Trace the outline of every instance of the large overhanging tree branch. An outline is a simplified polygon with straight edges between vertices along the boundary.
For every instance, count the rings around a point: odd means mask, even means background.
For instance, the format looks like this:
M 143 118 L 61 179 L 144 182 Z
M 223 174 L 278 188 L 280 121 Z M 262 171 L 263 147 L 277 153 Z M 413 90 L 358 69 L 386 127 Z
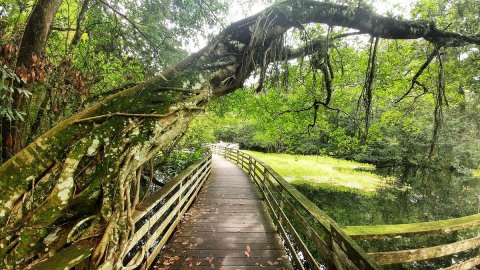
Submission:
M 259 66 L 279 59 L 275 51 L 283 34 L 289 29 L 308 23 L 321 23 L 355 29 L 379 38 L 400 39 L 417 39 L 422 38 L 439 46 L 459 46 L 467 44 L 480 44 L 479 38 L 438 30 L 433 23 L 424 21 L 404 21 L 376 15 L 365 9 L 312 1 L 287 1 L 275 5 L 258 14 L 242 20 L 231 25 L 215 37 L 206 47 L 148 81 L 109 96 L 81 112 L 65 120 L 40 137 L 0 167 L 0 261 L 0 268 L 28 263 L 40 256 L 46 256 L 47 251 L 53 253 L 65 246 L 65 237 L 74 226 L 87 217 L 93 221 L 88 229 L 83 232 L 80 239 L 97 238 L 98 244 L 91 260 L 91 268 L 100 266 L 120 268 L 124 251 L 133 229 L 130 214 L 136 205 L 130 197 L 139 184 L 136 174 L 141 165 L 148 161 L 155 153 L 169 146 L 170 142 L 181 136 L 191 120 L 201 111 L 212 98 L 226 94 L 240 88 L 245 80 Z M 309 54 L 324 48 L 320 40 L 302 49 L 284 49 L 283 58 L 293 58 Z

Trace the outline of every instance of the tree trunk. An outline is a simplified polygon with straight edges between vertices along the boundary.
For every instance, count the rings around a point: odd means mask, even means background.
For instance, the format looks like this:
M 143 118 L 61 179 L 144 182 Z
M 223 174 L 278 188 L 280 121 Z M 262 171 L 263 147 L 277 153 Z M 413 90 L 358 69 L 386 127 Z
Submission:
M 51 25 L 61 4 L 62 0 L 39 0 L 35 5 L 29 17 L 24 31 L 17 58 L 16 65 L 17 71 L 22 70 L 22 72 L 29 72 L 34 62 L 32 57 L 35 56 L 41 59 L 43 55 Z M 21 132 L 22 126 L 20 121 L 16 120 L 11 121 L 7 118 L 2 118 L 2 158 L 4 162 L 25 146 L 26 141 Z M 27 99 L 18 92 L 16 90 L 13 94 L 13 101 L 11 105 L 13 109 L 17 109 L 23 112 L 27 112 Z M 9 140 L 4 139 L 9 137 Z
M 0 227 L 0 267 L 26 264 L 47 250 L 53 253 L 63 247 L 62 236 L 83 218 L 92 216 L 96 219 L 83 234 L 81 239 L 96 238 L 98 243 L 91 259 L 91 268 L 110 265 L 117 269 L 121 267 L 124 248 L 128 243 L 132 226 L 129 215 L 135 207 L 131 202 L 131 192 L 137 184 L 136 171 L 157 152 L 165 148 L 183 133 L 192 119 L 203 110 L 210 100 L 238 89 L 256 67 L 256 63 L 263 63 L 262 67 L 278 59 L 280 48 L 284 57 L 294 58 L 323 48 L 321 42 L 315 42 L 316 46 L 294 50 L 278 46 L 283 34 L 289 29 L 305 23 L 324 23 L 354 28 L 384 38 L 425 38 L 429 41 L 462 43 L 469 42 L 480 44 L 480 40 L 438 30 L 430 23 L 397 20 L 372 14 L 362 9 L 351 10 L 347 7 L 335 4 L 310 1 L 291 1 L 277 4 L 261 13 L 233 24 L 216 36 L 205 48 L 157 76 L 145 82 L 110 96 L 62 122 L 40 137 L 0 167 Z

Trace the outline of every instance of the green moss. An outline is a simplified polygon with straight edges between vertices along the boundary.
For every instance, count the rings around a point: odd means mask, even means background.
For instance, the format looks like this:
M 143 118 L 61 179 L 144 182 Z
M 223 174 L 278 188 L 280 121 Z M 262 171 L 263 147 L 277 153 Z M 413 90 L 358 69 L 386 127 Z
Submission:
M 375 169 L 374 165 L 324 156 L 277 154 L 268 154 L 251 151 L 245 151 L 263 161 L 269 165 L 289 182 L 300 183 L 308 183 L 325 188 L 337 189 L 353 191 L 363 194 L 373 194 L 377 189 L 389 185 L 395 178 L 381 176 L 371 172 Z
M 371 196 L 375 194 L 374 192 L 370 191 L 366 191 L 363 189 L 358 189 L 342 185 L 334 185 L 330 183 L 317 183 L 307 180 L 295 180 L 290 182 L 296 187 L 300 186 L 301 185 L 308 185 L 308 189 L 317 188 L 324 190 L 327 190 L 335 192 L 347 192 L 355 194 L 359 194 L 367 196 Z

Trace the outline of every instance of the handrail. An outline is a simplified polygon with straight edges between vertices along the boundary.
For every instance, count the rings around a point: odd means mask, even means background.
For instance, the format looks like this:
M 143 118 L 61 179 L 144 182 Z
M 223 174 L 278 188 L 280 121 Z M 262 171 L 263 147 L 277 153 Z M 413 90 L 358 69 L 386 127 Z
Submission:
M 480 244 L 480 235 L 466 240 L 460 241 L 454 243 L 430 247 L 417 249 L 404 250 L 383 252 L 369 253 L 371 257 L 381 265 L 386 265 L 403 263 L 410 262 L 426 260 L 455 254 L 478 247 Z
M 144 261 L 142 269 L 147 269 L 154 262 L 156 257 L 191 204 L 211 172 L 211 154 L 205 157 L 195 164 L 189 167 L 142 203 L 139 206 L 133 216 L 135 224 L 135 234 L 130 238 L 127 250 L 127 254 L 123 260 L 123 262 L 126 267 L 134 265 L 139 260 Z
M 129 240 L 125 256 L 123 259 L 123 265 L 127 268 L 144 269 L 148 269 L 180 221 L 184 214 L 192 203 L 211 172 L 212 153 L 207 155 L 175 177 L 156 192 L 151 195 L 138 205 L 132 216 L 135 226 L 135 232 Z M 87 241 L 82 241 L 73 244 L 59 252 L 55 255 L 34 265 L 29 268 L 38 270 L 49 269 L 69 269 L 81 263 L 91 256 L 95 245 L 91 242 Z
M 398 250 L 392 251 L 380 251 L 368 253 L 371 257 L 381 265 L 388 265 L 419 261 L 424 261 L 447 256 L 457 254 L 480 247 L 480 236 L 477 236 L 466 239 L 462 239 L 458 241 L 446 244 L 432 246 L 413 249 Z M 470 218 L 474 219 L 478 215 L 471 215 L 473 216 L 468 216 L 463 219 L 462 218 L 454 219 L 457 225 L 449 228 L 445 223 L 440 223 L 446 226 L 442 229 L 437 229 L 436 231 L 450 232 L 457 231 L 461 229 L 470 228 L 476 226 L 475 222 L 465 222 Z M 444 269 L 470 269 L 474 266 L 480 264 L 480 257 L 476 257 L 463 262 L 459 262 Z M 425 230 L 423 231 L 419 229 L 418 231 L 409 231 L 401 233 L 399 237 L 408 236 L 412 236 L 432 233 L 436 230 Z M 368 235 L 367 239 L 372 239 L 381 238 L 380 235 L 374 235 L 375 237 Z M 390 238 L 393 234 L 388 234 L 383 238 Z M 438 224 L 435 222 L 426 222 L 430 224 Z M 420 228 L 426 224 L 424 223 L 420 223 Z
M 468 216 L 444 220 L 417 223 L 403 224 L 379 225 L 355 226 L 347 226 L 344 230 L 348 235 L 354 239 L 371 239 L 391 237 L 419 235 L 429 234 L 441 232 L 444 233 L 448 233 L 480 225 L 480 213 Z
M 212 145 L 213 152 L 232 160 L 248 173 L 260 191 L 278 231 L 282 236 L 295 265 L 299 269 L 325 269 L 358 269 L 365 270 L 382 269 L 379 265 L 375 262 L 342 230 L 338 224 L 285 180 L 266 164 L 253 156 L 239 150 Z

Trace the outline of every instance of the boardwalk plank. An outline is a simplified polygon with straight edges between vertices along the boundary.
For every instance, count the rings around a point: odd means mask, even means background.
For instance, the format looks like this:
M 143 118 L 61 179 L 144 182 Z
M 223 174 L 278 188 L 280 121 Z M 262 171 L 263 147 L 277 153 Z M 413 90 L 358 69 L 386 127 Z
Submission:
M 272 228 L 267 228 L 262 224 L 257 224 L 256 226 L 232 227 L 215 227 L 211 225 L 209 226 L 207 225 L 191 226 L 190 225 L 191 229 L 188 233 L 205 232 L 216 232 L 237 233 L 258 232 L 274 232 L 276 231 Z
M 227 250 L 223 249 L 198 250 L 183 250 L 185 249 L 177 250 L 170 248 L 164 252 L 164 257 L 168 258 L 169 257 L 177 256 L 190 257 L 217 257 L 242 258 L 246 258 L 244 248 L 240 249 L 231 249 Z M 255 250 L 251 253 L 250 258 L 257 258 L 261 257 L 270 258 L 287 258 L 285 257 L 281 257 L 285 254 L 283 250 L 267 250 Z
M 246 244 L 250 246 L 252 250 L 261 250 L 265 249 L 274 250 L 278 249 L 279 250 L 283 250 L 283 246 L 279 243 L 252 243 L 242 242 L 238 243 L 226 241 L 219 241 L 218 239 L 215 241 L 200 242 L 202 240 L 192 241 L 187 240 L 181 243 L 170 243 L 169 247 L 173 249 L 199 250 L 218 249 L 240 249 L 244 248 L 245 250 Z
M 261 199 L 253 184 L 245 173 L 234 164 L 220 157 L 213 157 L 212 173 L 199 195 L 195 203 L 185 216 L 182 222 L 162 252 L 155 268 L 164 270 L 183 269 L 212 269 L 239 270 L 262 269 L 291 270 L 292 268 L 280 239 Z M 245 251 L 247 244 L 250 250 L 249 257 L 246 256 Z
M 178 267 L 174 269 L 256 269 L 260 268 L 265 269 L 286 269 L 289 263 L 288 259 L 280 257 L 278 258 L 282 260 L 273 260 L 273 261 L 269 258 L 264 258 L 260 257 L 254 258 L 232 258 L 228 257 L 224 258 L 220 257 L 206 256 L 208 257 L 170 257 L 173 258 L 169 260 L 164 264 L 168 266 L 171 262 L 176 267 Z

